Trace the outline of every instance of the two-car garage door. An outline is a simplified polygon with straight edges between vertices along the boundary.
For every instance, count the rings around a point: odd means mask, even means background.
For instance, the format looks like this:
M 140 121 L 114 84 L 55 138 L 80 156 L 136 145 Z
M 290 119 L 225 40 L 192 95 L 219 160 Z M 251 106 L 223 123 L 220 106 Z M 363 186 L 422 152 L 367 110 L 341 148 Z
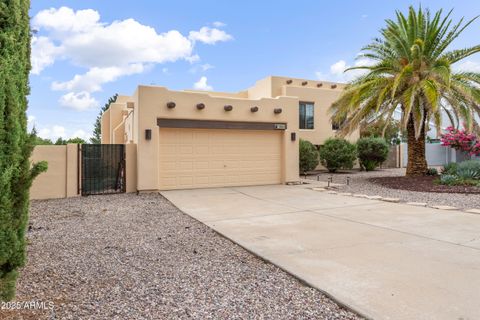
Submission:
M 273 130 L 243 130 L 219 129 L 160 128 L 159 145 L 159 184 L 161 190 L 214 187 L 272 184 L 281 184 L 282 132 Z

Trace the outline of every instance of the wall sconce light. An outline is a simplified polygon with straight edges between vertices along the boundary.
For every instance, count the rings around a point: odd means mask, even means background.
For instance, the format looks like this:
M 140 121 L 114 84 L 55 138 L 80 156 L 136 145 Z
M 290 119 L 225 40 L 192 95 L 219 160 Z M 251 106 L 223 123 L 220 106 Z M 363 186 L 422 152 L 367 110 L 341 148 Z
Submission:
M 225 111 L 231 111 L 233 108 L 233 106 L 229 105 L 225 105 L 224 108 Z
M 175 102 L 168 102 L 167 105 L 168 108 L 171 109 L 175 108 L 176 105 Z
M 145 132 L 145 139 L 147 140 L 151 140 L 152 132 L 152 130 L 150 129 L 146 129 Z
M 252 113 L 256 112 L 260 109 L 256 106 L 252 107 L 251 106 L 250 110 Z
M 323 83 L 318 83 L 317 86 L 319 88 L 323 86 Z
M 308 82 L 307 81 L 303 81 L 301 84 L 303 85 L 301 86 L 304 86 L 308 84 Z
M 291 84 L 292 82 L 292 80 L 288 79 L 290 80 L 286 80 L 287 85 L 288 84 Z
M 200 103 L 196 105 L 196 108 L 199 110 L 201 110 L 205 108 L 205 104 L 201 103 Z
M 275 114 L 279 114 L 282 113 L 282 108 L 275 108 L 274 111 Z
M 296 141 L 296 134 L 297 133 L 293 132 L 291 134 L 291 141 Z
M 336 84 L 332 84 L 331 87 L 333 89 L 337 88 L 337 85 Z

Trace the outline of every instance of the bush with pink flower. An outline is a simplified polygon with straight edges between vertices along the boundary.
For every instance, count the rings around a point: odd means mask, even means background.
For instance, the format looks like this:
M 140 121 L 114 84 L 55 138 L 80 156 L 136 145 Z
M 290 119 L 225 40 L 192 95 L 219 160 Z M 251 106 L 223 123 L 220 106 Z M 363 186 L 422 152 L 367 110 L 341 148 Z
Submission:
M 469 133 L 465 130 L 458 129 L 453 127 L 446 128 L 447 132 L 441 136 L 441 142 L 443 146 L 447 146 L 452 148 L 456 150 L 462 151 L 466 153 L 471 156 L 475 155 L 480 155 L 480 142 L 475 134 Z

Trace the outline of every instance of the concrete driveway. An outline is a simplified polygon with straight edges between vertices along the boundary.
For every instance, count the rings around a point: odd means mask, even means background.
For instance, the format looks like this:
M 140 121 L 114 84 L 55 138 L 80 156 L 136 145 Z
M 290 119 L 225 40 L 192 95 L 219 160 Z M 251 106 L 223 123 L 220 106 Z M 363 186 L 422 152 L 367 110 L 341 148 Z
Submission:
M 242 246 L 291 273 L 360 313 L 374 319 L 480 319 L 480 215 L 469 214 L 456 211 L 446 211 L 317 192 L 305 186 L 276 186 L 265 186 L 171 191 L 161 192 L 181 210 L 204 223 Z

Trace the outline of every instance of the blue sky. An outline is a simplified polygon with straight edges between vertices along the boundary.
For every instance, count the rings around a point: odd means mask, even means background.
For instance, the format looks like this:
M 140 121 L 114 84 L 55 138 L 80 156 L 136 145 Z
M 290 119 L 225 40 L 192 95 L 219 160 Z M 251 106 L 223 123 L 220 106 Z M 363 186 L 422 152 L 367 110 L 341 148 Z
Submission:
M 59 137 L 89 136 L 100 107 L 113 93 L 132 94 L 138 84 L 154 84 L 180 90 L 194 88 L 221 91 L 239 91 L 253 85 L 255 81 L 269 75 L 281 75 L 301 78 L 340 81 L 348 80 L 350 76 L 342 73 L 343 68 L 359 63 L 355 59 L 361 48 L 377 35 L 386 18 L 393 18 L 395 8 L 404 11 L 411 5 L 419 5 L 419 1 L 235 1 L 90 1 L 52 1 L 34 0 L 31 8 L 32 26 L 36 31 L 32 47 L 32 62 L 34 67 L 30 79 L 31 91 L 28 115 L 42 137 L 55 139 Z M 456 21 L 463 16 L 470 18 L 480 13 L 480 1 L 421 1 L 422 6 L 432 9 L 454 9 L 453 17 Z M 474 23 L 455 44 L 456 48 L 480 44 L 480 20 Z M 480 54 L 470 58 L 461 67 L 480 71 Z

